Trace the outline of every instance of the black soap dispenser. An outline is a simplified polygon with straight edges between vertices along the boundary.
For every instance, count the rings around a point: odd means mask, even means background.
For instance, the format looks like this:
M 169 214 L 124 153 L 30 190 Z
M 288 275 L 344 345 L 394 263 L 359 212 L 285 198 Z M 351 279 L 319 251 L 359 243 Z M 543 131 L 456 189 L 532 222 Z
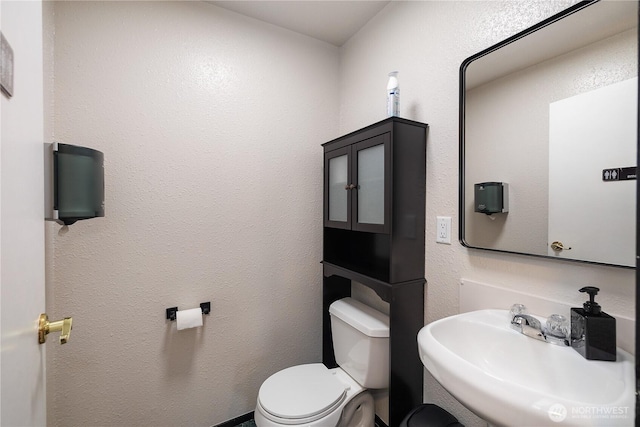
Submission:
M 589 294 L 590 300 L 585 302 L 582 308 L 571 308 L 571 346 L 585 358 L 591 360 L 616 361 L 616 319 L 606 313 L 601 311 L 600 305 L 594 301 L 595 297 L 599 291 L 599 288 L 588 286 L 581 289 L 578 291 Z

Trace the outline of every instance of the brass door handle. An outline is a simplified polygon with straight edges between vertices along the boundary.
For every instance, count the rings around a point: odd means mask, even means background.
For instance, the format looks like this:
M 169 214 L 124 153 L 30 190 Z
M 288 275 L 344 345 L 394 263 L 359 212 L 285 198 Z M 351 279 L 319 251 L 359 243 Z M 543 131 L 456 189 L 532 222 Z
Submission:
M 59 339 L 61 344 L 65 344 L 69 339 L 72 327 L 72 317 L 66 317 L 62 320 L 51 322 L 48 319 L 48 315 L 44 313 L 40 315 L 38 325 L 38 339 L 40 344 L 46 343 L 46 336 L 51 332 L 61 332 Z
M 553 250 L 556 252 L 560 252 L 564 250 L 571 250 L 571 247 L 565 247 L 562 242 L 558 241 L 554 241 L 550 246 L 552 250 Z

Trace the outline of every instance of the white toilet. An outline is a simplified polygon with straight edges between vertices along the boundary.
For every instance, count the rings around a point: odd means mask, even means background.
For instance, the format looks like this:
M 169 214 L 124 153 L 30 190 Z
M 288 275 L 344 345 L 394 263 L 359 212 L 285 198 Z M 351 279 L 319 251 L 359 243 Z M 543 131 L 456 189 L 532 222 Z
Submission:
M 345 298 L 332 303 L 329 309 L 335 357 L 339 367 L 330 370 L 320 363 L 300 365 L 284 369 L 270 376 L 262 385 L 259 391 L 254 417 L 257 427 L 277 427 L 294 426 L 317 427 L 370 427 L 374 425 L 375 412 L 373 396 L 366 390 L 387 388 L 389 377 L 389 316 L 351 298 Z

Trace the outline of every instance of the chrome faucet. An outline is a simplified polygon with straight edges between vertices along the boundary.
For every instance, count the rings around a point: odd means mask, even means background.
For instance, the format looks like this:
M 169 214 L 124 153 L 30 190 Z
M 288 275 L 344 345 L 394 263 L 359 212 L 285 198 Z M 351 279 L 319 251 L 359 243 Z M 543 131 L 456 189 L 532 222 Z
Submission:
M 551 315 L 547 321 L 546 328 L 543 328 L 541 322 L 533 316 L 521 313 L 513 314 L 510 324 L 511 328 L 529 337 L 546 342 L 558 345 L 568 346 L 569 344 L 566 334 L 563 330 L 562 325 L 565 321 L 565 317 L 558 315 Z
M 541 340 L 546 342 L 546 338 L 542 330 L 541 322 L 533 316 L 525 314 L 517 314 L 513 316 L 510 324 L 511 328 L 523 334 L 536 339 Z

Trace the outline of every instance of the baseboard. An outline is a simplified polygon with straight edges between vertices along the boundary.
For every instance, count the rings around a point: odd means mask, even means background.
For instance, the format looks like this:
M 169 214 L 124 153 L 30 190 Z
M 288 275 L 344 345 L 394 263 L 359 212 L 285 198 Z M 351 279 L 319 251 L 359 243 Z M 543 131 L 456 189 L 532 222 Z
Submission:
M 378 416 L 377 414 L 375 417 L 375 427 L 388 427 Z
M 252 420 L 254 417 L 254 413 L 253 411 L 251 412 L 246 414 L 235 418 L 214 426 L 212 427 L 236 427 L 237 425 L 242 423 L 248 421 Z

